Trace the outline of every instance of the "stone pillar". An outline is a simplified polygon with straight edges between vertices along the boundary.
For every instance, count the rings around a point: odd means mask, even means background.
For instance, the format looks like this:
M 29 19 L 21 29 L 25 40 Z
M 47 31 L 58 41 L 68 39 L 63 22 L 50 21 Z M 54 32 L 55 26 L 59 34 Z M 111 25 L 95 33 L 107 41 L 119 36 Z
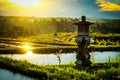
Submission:
M 90 42 L 89 33 L 89 25 L 94 24 L 86 21 L 86 17 L 84 16 L 82 16 L 81 19 L 82 21 L 75 23 L 73 24 L 78 26 L 78 35 L 76 39 L 76 42 L 78 46 L 78 51 L 76 57 L 77 60 L 76 61 L 77 66 L 81 66 L 79 65 L 85 66 L 89 66 L 91 64 L 89 51 L 88 48 L 87 48 Z

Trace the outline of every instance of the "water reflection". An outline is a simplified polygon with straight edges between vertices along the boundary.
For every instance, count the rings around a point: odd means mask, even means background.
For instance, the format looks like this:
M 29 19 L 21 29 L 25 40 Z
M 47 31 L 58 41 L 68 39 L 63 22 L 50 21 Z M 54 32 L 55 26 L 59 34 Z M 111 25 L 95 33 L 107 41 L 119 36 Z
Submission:
M 11 72 L 7 70 L 1 69 L 0 70 L 0 80 L 36 80 L 38 79 L 31 78 L 20 74 Z
M 25 53 L 25 55 L 30 56 L 34 55 L 35 54 L 31 51 L 27 51 L 29 52 Z
M 1 56 L 6 56 L 12 58 L 13 59 L 22 60 L 26 60 L 32 63 L 37 64 L 59 64 L 59 62 L 58 57 L 54 54 L 36 54 L 31 51 L 29 51 L 25 54 L 15 54 L 11 56 L 12 55 L 3 55 Z M 120 52 L 92 52 L 90 53 L 91 57 L 91 61 L 95 63 L 102 62 L 103 63 L 104 62 L 108 62 L 109 57 L 111 60 L 118 56 L 119 59 L 117 60 L 120 61 Z M 61 62 L 61 64 L 67 64 L 65 63 L 75 62 L 76 60 L 76 54 L 74 53 L 63 53 L 59 55 Z
M 109 60 L 109 59 L 114 62 L 115 61 L 119 62 L 120 60 L 120 52 L 108 51 L 110 52 L 106 51 L 104 52 L 92 52 L 90 53 L 91 57 L 91 61 L 96 62 L 94 63 L 102 62 L 100 63 L 104 62 L 108 62 Z M 118 60 L 114 60 L 118 58 L 119 58 Z M 93 59 L 93 60 L 92 61 L 92 59 Z

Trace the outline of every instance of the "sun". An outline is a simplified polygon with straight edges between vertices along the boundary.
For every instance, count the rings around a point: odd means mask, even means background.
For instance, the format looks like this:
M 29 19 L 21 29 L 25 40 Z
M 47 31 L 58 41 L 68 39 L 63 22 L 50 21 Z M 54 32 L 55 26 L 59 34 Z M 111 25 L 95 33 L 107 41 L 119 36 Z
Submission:
M 23 47 L 24 49 L 29 50 L 31 47 L 27 45 Z
M 23 7 L 36 6 L 41 4 L 42 2 L 42 0 L 11 0 L 9 1 Z

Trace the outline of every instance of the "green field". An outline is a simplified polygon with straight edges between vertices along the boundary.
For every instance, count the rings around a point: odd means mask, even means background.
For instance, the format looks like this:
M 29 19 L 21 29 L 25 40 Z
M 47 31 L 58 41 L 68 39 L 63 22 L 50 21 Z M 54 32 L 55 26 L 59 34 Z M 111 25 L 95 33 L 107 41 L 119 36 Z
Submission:
M 75 40 L 75 35 L 76 37 L 77 33 L 67 33 L 67 32 L 65 33 L 61 32 L 57 34 L 57 37 L 56 35 L 55 37 L 53 33 L 49 34 L 45 34 L 36 36 L 32 36 L 16 38 L 13 39 L 3 38 L 0 39 L 0 42 L 5 41 L 9 43 L 10 42 L 21 42 L 19 43 L 11 43 L 14 45 L 20 46 L 22 47 L 17 47 L 2 45 L 0 45 L 0 53 L 3 54 L 16 54 L 14 53 L 22 54 L 28 51 L 24 49 L 24 45 L 25 47 L 26 45 L 31 47 L 31 49 L 29 50 L 31 50 L 35 53 L 55 53 L 60 51 L 58 50 L 62 50 L 62 52 L 66 53 L 73 52 L 71 53 L 76 52 L 77 52 L 78 48 L 76 43 Z M 91 33 L 90 36 L 91 39 L 95 41 L 88 46 L 90 52 L 91 51 L 120 51 L 120 34 L 107 34 L 95 33 Z M 36 44 L 43 44 L 41 45 L 34 45 Z
M 4 68 L 10 70 L 15 73 L 20 73 L 24 75 L 32 77 L 37 79 L 44 80 L 52 80 L 50 79 L 55 80 L 53 79 L 58 80 L 63 80 L 67 79 L 72 80 L 92 80 L 90 79 L 95 80 L 104 80 L 115 79 L 113 80 L 117 79 L 120 79 L 120 63 L 100 63 L 92 64 L 92 65 L 88 67 L 84 67 L 80 66 L 78 69 L 74 63 L 73 63 L 62 65 L 63 64 L 59 65 L 35 65 L 26 61 L 21 61 L 13 60 L 9 58 L 5 57 L 0 57 L 0 68 Z

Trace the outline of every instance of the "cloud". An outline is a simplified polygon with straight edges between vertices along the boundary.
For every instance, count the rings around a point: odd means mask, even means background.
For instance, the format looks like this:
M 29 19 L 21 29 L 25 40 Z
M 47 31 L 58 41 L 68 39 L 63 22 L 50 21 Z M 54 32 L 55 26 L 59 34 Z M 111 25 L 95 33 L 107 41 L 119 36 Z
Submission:
M 120 11 L 120 5 L 115 3 L 110 2 L 107 0 L 96 0 L 96 2 L 100 7 L 100 11 L 105 11 L 114 12 L 112 11 L 116 12 L 114 11 Z

